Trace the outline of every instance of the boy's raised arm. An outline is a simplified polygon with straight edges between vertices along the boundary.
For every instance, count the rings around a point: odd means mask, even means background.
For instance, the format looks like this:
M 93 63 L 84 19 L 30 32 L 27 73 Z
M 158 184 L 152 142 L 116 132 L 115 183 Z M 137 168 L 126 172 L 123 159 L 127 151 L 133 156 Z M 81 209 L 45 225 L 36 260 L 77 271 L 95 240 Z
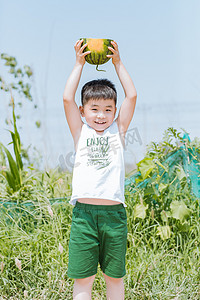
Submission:
M 137 93 L 135 87 L 131 78 L 124 66 L 120 58 L 118 47 L 117 43 L 114 41 L 112 42 L 111 42 L 114 48 L 110 47 L 108 47 L 112 52 L 114 54 L 110 55 L 106 55 L 111 58 L 112 58 L 112 61 L 115 67 L 116 72 L 118 76 L 124 90 L 125 96 L 125 98 L 120 108 L 118 116 L 116 120 L 117 123 L 119 128 L 120 133 L 122 133 L 124 137 L 132 119 L 135 108 L 137 96 Z
M 87 45 L 81 46 L 83 40 L 78 40 L 75 44 L 74 49 L 75 47 L 76 55 L 76 62 L 74 67 L 68 79 L 64 90 L 63 99 L 65 113 L 70 130 L 74 141 L 75 146 L 75 148 L 78 141 L 83 123 L 81 119 L 80 113 L 77 105 L 75 101 L 75 96 L 85 62 L 85 57 L 89 52 L 90 51 L 83 53 L 83 51 Z

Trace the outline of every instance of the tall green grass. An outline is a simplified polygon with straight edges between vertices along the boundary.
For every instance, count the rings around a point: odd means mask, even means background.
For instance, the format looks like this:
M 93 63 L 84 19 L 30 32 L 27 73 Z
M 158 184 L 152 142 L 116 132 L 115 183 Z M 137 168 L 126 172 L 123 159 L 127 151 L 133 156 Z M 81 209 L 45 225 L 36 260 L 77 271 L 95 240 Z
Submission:
M 44 196 L 45 192 L 43 191 L 35 204 L 34 210 L 29 206 L 18 205 L 10 207 L 1 204 L 0 231 L 0 262 L 1 266 L 0 277 L 0 291 L 1 299 L 72 299 L 73 280 L 67 278 L 68 248 L 72 208 L 67 201 L 51 203 Z M 188 221 L 189 229 L 187 233 L 176 230 L 169 239 L 162 240 L 157 231 L 158 223 L 150 215 L 144 219 L 134 218 L 134 200 L 127 190 L 126 194 L 128 225 L 127 258 L 126 263 L 127 273 L 125 277 L 125 299 L 200 299 L 200 226 L 198 214 L 194 210 Z M 106 299 L 106 288 L 102 273 L 98 269 L 93 291 L 93 299 Z M 35 187 L 35 196 L 39 194 L 39 183 Z M 61 179 L 61 175 L 54 173 L 52 177 Z M 47 186 L 53 184 L 48 176 L 49 182 L 42 183 Z M 174 220 L 173 228 L 178 227 L 178 221 Z M 69 189 L 65 189 L 66 196 Z M 46 193 L 49 193 L 46 186 Z
M 141 172 L 138 182 L 127 185 L 125 192 L 128 229 L 126 264 L 127 273 L 124 278 L 125 284 L 125 300 L 133 299 L 184 300 L 188 299 L 195 300 L 200 299 L 200 222 L 199 199 L 194 196 L 183 172 L 176 168 L 166 184 L 163 184 L 159 167 L 163 169 L 162 160 L 164 151 L 176 150 L 179 146 L 178 142 L 173 145 L 165 140 L 163 144 L 158 145 L 154 144 L 146 158 L 138 166 Z M 72 299 L 73 281 L 67 277 L 68 249 L 72 212 L 72 207 L 68 202 L 71 192 L 71 175 L 67 173 L 62 173 L 57 170 L 52 170 L 41 172 L 30 166 L 24 171 L 23 167 L 20 172 L 22 180 L 16 189 L 12 189 L 9 180 L 4 176 L 7 169 L 0 171 L 0 300 L 7 299 L 19 300 L 24 299 L 36 300 L 50 299 L 54 300 L 67 299 Z M 100 269 L 98 269 L 92 294 L 93 299 L 106 299 L 106 286 Z M 148 185 L 137 186 L 141 182 L 146 178 L 150 178 Z M 173 135 L 178 138 L 177 134 L 174 130 Z M 14 160 L 17 164 L 16 154 Z

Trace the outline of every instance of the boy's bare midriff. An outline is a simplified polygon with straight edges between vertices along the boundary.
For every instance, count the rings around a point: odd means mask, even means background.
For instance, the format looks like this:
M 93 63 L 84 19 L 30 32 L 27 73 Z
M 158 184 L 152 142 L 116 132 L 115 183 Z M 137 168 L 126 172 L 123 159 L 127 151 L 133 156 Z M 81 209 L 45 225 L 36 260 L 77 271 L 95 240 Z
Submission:
M 81 198 L 77 200 L 78 202 L 87 204 L 98 205 L 118 205 L 121 203 L 116 201 L 104 199 L 88 198 Z

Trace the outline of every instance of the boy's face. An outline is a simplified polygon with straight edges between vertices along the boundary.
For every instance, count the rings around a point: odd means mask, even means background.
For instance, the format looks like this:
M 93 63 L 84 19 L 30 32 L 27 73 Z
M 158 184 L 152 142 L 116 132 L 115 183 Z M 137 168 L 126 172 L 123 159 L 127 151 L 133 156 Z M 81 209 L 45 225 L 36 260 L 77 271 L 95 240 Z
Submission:
M 80 106 L 79 109 L 82 117 L 85 117 L 87 124 L 92 128 L 98 133 L 103 133 L 105 129 L 106 129 L 113 123 L 115 116 L 116 111 L 117 109 L 115 105 L 115 101 L 112 99 L 101 99 L 97 100 L 93 99 L 90 99 L 84 106 Z

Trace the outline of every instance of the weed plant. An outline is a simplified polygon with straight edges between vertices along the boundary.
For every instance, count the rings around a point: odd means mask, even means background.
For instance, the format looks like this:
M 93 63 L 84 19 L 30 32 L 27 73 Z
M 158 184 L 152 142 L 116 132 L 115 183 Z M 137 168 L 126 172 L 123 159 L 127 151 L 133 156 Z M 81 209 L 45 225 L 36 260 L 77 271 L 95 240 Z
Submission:
M 19 210 L 12 215 L 12 209 L 8 207 L 1 210 L 0 227 L 0 261 L 1 265 L 0 282 L 0 291 L 1 299 L 72 299 L 73 280 L 67 278 L 68 248 L 72 210 L 67 201 L 55 202 L 51 205 L 44 201 L 44 190 L 39 198 L 40 182 L 34 185 L 35 193 L 31 197 L 38 196 L 36 210 L 32 210 L 28 206 L 26 210 Z M 193 211 L 187 221 L 187 232 L 174 230 L 170 238 L 162 240 L 158 232 L 158 221 L 149 214 L 145 219 L 135 218 L 134 213 L 134 200 L 130 192 L 126 191 L 128 227 L 127 253 L 126 262 L 127 273 L 125 277 L 125 299 L 200 299 L 200 232 L 199 215 L 193 205 Z M 106 293 L 105 282 L 99 269 L 93 288 L 93 299 L 106 299 Z M 170 226 L 177 229 L 180 221 L 175 219 Z M 51 175 L 56 179 L 61 176 L 55 172 Z M 50 195 L 47 187 L 46 194 Z
M 180 148 L 180 140 L 173 145 L 169 138 L 162 144 L 153 144 L 143 161 L 138 166 L 140 173 L 136 181 L 129 184 L 125 191 L 128 231 L 126 265 L 127 273 L 124 278 L 125 286 L 125 299 L 156 299 L 161 300 L 176 299 L 185 300 L 189 299 L 196 300 L 200 299 L 200 234 L 199 199 L 192 193 L 191 186 L 188 182 L 180 166 L 174 169 L 168 182 L 163 183 L 160 168 L 168 170 L 163 164 L 164 148 L 167 154 Z M 54 300 L 67 299 L 72 300 L 73 280 L 67 277 L 68 249 L 72 212 L 72 207 L 68 202 L 71 191 L 71 174 L 59 172 L 59 170 L 51 170 L 47 172 L 38 171 L 33 168 L 28 168 L 22 172 L 23 183 L 20 188 L 14 191 L 9 188 L 9 183 L 4 175 L 0 177 L 0 291 L 0 300 L 7 299 L 19 300 L 23 299 L 36 300 L 50 299 Z M 92 299 L 106 299 L 106 286 L 100 269 L 98 269 L 92 293 Z M 171 131 L 177 140 L 179 137 L 176 132 Z M 147 185 L 139 185 L 147 179 Z M 197 144 L 191 146 L 198 149 Z

